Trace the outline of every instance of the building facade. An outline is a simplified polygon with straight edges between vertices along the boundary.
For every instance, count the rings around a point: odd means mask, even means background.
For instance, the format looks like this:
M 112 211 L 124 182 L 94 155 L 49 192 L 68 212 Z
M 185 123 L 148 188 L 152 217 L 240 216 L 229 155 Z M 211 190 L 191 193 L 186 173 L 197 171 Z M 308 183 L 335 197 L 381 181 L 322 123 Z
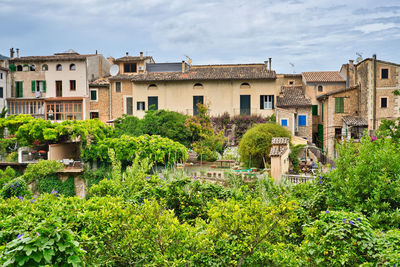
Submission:
M 110 63 L 100 54 L 81 55 L 72 50 L 63 53 L 59 53 L 49 56 L 42 56 L 14 57 L 13 51 L 11 51 L 9 63 L 9 68 L 11 71 L 11 85 L 7 97 L 8 115 L 29 114 L 35 117 L 56 121 L 71 120 L 80 120 L 89 118 L 89 101 L 98 101 L 98 95 L 94 92 L 89 91 L 89 81 L 97 79 L 109 75 Z
M 9 69 L 4 67 L 1 67 L 0 65 L 0 113 L 6 106 L 6 101 L 8 89 L 10 82 L 8 81 L 9 77 Z

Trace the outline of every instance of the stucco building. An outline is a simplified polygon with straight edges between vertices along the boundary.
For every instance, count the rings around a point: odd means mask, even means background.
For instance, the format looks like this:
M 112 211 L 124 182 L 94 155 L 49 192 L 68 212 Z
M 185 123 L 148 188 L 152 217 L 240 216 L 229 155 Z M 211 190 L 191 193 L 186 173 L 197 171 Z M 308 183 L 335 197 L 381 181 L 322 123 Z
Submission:
M 4 67 L 0 66 L 0 111 L 2 111 L 5 106 L 6 108 L 6 101 L 8 89 L 10 82 L 8 81 L 9 77 L 9 69 Z
M 19 57 L 18 52 L 15 58 L 13 48 L 10 53 L 9 68 L 11 71 L 11 85 L 7 97 L 8 115 L 29 114 L 35 117 L 58 121 L 75 119 L 80 120 L 90 118 L 89 107 L 89 101 L 98 101 L 98 95 L 96 91 L 89 91 L 89 81 L 98 79 L 104 76 L 108 76 L 110 64 L 102 55 L 98 54 L 81 55 L 73 50 L 48 56 L 37 56 Z

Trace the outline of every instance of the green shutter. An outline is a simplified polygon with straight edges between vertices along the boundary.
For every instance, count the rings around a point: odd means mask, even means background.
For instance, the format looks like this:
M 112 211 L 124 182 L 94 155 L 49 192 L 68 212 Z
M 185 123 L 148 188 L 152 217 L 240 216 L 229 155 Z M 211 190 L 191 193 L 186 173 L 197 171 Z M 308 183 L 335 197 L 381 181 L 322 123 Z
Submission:
M 318 114 L 318 105 L 313 105 L 312 108 L 312 114 L 313 116 L 317 116 Z
M 339 97 L 335 98 L 335 113 L 344 113 L 344 98 L 342 97 Z
M 33 79 L 31 82 L 31 87 L 32 93 L 35 93 L 36 91 L 36 83 Z
M 43 91 L 45 94 L 46 90 L 46 82 L 44 79 L 43 84 Z
M 23 83 L 21 80 L 20 85 L 20 97 L 23 97 Z
M 23 97 L 23 82 L 21 81 L 17 81 L 16 84 L 16 97 Z

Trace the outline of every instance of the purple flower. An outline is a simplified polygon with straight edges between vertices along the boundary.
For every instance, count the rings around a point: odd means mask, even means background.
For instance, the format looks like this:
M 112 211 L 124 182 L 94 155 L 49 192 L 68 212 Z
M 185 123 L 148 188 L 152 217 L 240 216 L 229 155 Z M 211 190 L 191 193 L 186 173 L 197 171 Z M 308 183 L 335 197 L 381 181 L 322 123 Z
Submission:
M 359 218 L 357 218 L 357 221 L 361 222 L 361 219 Z
M 151 178 L 147 176 L 147 177 L 144 178 L 149 179 Z
M 371 139 L 372 143 L 373 142 L 377 140 L 377 137 L 376 136 L 372 136 Z
M 36 234 L 37 236 L 41 236 L 40 235 L 37 231 Z
M 17 237 L 17 239 L 21 238 L 25 235 L 23 234 L 18 234 Z
M 319 181 L 319 184 L 322 184 L 322 181 Z
M 14 188 L 14 186 L 15 185 L 11 184 L 11 187 Z
M 344 222 L 346 222 L 346 219 L 341 220 Z
M 51 194 L 55 195 L 59 192 L 54 190 L 50 192 L 52 193 Z
M 325 211 L 326 214 L 330 214 L 329 213 L 328 209 L 327 211 Z
M 349 222 L 352 226 L 353 225 L 353 221 L 350 220 Z
M 321 175 L 320 177 L 319 175 L 319 179 L 322 179 Z

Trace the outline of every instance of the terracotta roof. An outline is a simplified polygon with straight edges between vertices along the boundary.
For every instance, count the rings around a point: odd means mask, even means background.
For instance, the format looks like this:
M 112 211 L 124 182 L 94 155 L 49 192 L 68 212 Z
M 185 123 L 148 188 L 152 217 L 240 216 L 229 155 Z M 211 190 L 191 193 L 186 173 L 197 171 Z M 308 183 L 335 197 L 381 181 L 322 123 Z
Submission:
M 287 150 L 289 148 L 285 147 L 272 147 L 269 154 L 270 157 L 280 156 L 284 154 Z
M 324 94 L 317 96 L 317 100 L 326 99 L 328 96 L 333 95 L 335 94 L 344 92 L 354 90 L 358 88 L 358 85 L 356 85 L 356 86 L 344 88 L 339 89 L 335 90 L 332 91 L 325 94 Z
M 367 120 L 361 117 L 355 116 L 346 116 L 342 118 L 344 123 L 348 125 L 349 126 L 368 126 L 368 124 Z
M 39 61 L 54 61 L 69 60 L 67 61 L 76 60 L 86 60 L 87 57 L 96 56 L 96 54 L 78 55 L 80 54 L 71 54 L 65 53 L 67 54 L 57 54 L 49 56 L 31 56 L 14 58 L 10 59 L 10 63 L 17 62 Z
M 346 80 L 341 76 L 339 72 L 335 71 L 323 71 L 319 72 L 302 72 L 302 75 L 305 81 L 308 82 L 345 82 Z
M 304 94 L 302 86 L 282 86 L 281 89 L 281 93 L 277 98 L 277 107 L 311 107 L 312 105 L 311 101 Z
M 123 56 L 125 57 L 118 58 L 113 62 L 127 62 L 136 61 L 140 61 L 148 59 L 153 59 L 152 56 L 143 56 L 141 59 L 140 56 Z
M 131 79 L 139 74 L 122 74 L 118 75 L 109 77 L 109 79 L 110 81 L 115 80 L 133 80 Z
M 45 101 L 74 101 L 81 100 L 79 101 L 83 100 L 83 97 L 53 97 L 49 98 L 44 98 Z
M 183 73 L 181 72 L 166 72 L 152 73 L 138 74 L 131 78 L 135 82 L 142 81 L 165 81 L 188 80 L 194 80 L 198 81 L 203 80 L 243 80 L 266 79 L 275 79 L 276 75 L 275 71 L 268 71 L 264 64 L 240 64 L 236 65 L 201 65 L 193 66 L 187 71 Z
M 272 138 L 272 144 L 275 145 L 284 145 L 289 144 L 289 138 L 285 137 L 276 137 Z
M 104 78 L 100 78 L 96 80 L 89 83 L 89 86 L 92 87 L 108 87 L 110 85 L 109 78 L 110 77 L 106 77 Z

